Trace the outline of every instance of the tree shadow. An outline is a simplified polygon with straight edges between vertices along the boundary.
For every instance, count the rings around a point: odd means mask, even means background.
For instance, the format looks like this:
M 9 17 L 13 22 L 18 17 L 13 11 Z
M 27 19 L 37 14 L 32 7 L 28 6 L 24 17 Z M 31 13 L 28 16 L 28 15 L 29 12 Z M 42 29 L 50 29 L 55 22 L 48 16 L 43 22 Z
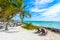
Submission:
M 0 32 L 11 33 L 16 33 L 20 31 L 15 31 L 11 30 L 13 31 L 5 30 L 0 30 Z
M 18 31 L 6 31 L 6 33 L 16 33 L 20 31 Z
M 36 32 L 38 31 L 34 32 L 34 34 L 39 34 L 41 32 Z
M 0 32 L 4 32 L 8 30 L 0 30 Z

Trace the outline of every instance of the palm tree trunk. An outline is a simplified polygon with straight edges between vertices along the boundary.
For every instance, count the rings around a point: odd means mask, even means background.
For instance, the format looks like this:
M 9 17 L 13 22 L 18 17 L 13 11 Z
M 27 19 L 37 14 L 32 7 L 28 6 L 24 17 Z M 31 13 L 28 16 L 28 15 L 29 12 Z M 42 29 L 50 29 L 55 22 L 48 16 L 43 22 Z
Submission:
M 21 22 L 23 25 L 23 18 L 21 16 L 20 20 L 21 18 Z
M 22 19 L 22 23 L 23 25 L 23 21 Z
M 10 22 L 7 22 L 6 25 L 5 30 L 8 30 L 8 23 Z

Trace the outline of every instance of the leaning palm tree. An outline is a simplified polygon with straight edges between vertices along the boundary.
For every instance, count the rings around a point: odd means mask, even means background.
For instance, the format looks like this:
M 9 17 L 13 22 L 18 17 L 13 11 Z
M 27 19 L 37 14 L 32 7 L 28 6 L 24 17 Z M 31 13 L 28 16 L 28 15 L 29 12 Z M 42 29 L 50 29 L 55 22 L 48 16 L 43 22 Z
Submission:
M 5 15 L 4 13 L 5 18 L 4 16 L 6 22 L 7 22 L 5 30 L 8 30 L 8 25 L 7 27 L 8 24 L 14 16 L 18 13 L 18 9 L 15 7 L 13 6 L 8 8 L 4 11 Z
M 11 4 L 19 10 L 16 10 L 20 13 L 20 17 L 22 24 L 23 22 L 23 21 L 26 15 L 29 15 L 27 16 L 31 17 L 31 13 L 30 15 L 29 11 L 23 10 L 28 6 L 23 4 L 24 2 L 24 0 L 15 0 L 12 2 L 11 0 L 12 3 Z M 10 2 L 10 1 L 9 0 L 9 2 Z M 12 9 L 13 9 L 13 8 L 12 7 Z M 15 14 L 15 13 L 14 12 L 14 14 Z
M 2 17 L 3 21 L 9 22 L 10 20 L 11 19 L 19 12 L 20 12 L 20 17 L 23 24 L 23 21 L 26 15 L 30 15 L 28 16 L 31 17 L 31 14 L 27 11 L 23 9 L 26 8 L 26 5 L 23 5 L 24 1 L 25 0 L 0 0 L 0 3 L 4 9 L 5 10 L 1 11 L 1 15 L 3 15 L 3 19 Z M 6 29 L 7 31 L 8 26 L 7 28 L 8 23 L 7 22 L 5 30 Z M 13 16 L 11 17 L 11 15 L 15 15 Z
M 8 30 L 8 25 L 10 21 L 11 23 L 11 19 L 15 16 L 11 14 L 11 15 L 5 17 L 5 21 L 7 22 L 6 25 L 5 30 Z
M 7 22 L 6 25 L 5 30 L 8 30 L 8 26 L 7 28 L 8 23 L 12 18 L 12 16 L 13 18 L 15 14 L 16 15 L 18 11 L 17 8 L 16 6 L 15 8 L 14 2 L 13 4 L 12 0 L 0 0 L 0 10 L 1 8 L 0 13 L 0 19 L 3 21 Z
M 24 2 L 24 0 L 17 0 L 16 3 L 16 7 L 18 8 L 20 15 L 21 22 L 23 23 L 23 21 L 26 16 L 27 15 L 28 15 L 27 18 L 29 16 L 31 19 L 31 15 L 29 11 L 25 10 L 24 9 L 28 6 L 23 4 Z

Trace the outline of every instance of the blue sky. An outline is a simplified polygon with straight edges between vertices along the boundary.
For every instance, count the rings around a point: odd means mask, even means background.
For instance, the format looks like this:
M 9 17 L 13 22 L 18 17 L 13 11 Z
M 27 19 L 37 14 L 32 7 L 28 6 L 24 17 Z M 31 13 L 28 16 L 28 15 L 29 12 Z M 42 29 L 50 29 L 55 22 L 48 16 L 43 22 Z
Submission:
M 24 4 L 28 5 L 26 9 L 29 10 L 32 15 L 32 16 L 31 20 L 30 18 L 25 18 L 25 21 L 28 21 L 26 20 L 31 21 L 60 21 L 60 0 L 25 0 L 25 3 Z M 20 20 L 19 15 L 18 13 L 17 16 L 13 17 L 15 18 L 13 19 Z

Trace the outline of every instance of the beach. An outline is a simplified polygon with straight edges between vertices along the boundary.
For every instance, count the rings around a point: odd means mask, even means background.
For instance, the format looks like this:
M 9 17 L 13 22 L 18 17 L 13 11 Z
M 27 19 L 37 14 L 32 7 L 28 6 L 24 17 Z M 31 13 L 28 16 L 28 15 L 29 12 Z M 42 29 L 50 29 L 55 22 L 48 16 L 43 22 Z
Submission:
M 4 31 L 0 30 L 0 40 L 60 40 L 60 34 L 55 33 L 48 30 L 48 34 L 47 32 L 46 36 L 41 36 L 38 34 L 33 33 L 35 32 L 35 30 L 31 31 L 33 30 L 28 30 L 24 29 L 20 26 L 16 27 L 10 27 L 8 31 Z

